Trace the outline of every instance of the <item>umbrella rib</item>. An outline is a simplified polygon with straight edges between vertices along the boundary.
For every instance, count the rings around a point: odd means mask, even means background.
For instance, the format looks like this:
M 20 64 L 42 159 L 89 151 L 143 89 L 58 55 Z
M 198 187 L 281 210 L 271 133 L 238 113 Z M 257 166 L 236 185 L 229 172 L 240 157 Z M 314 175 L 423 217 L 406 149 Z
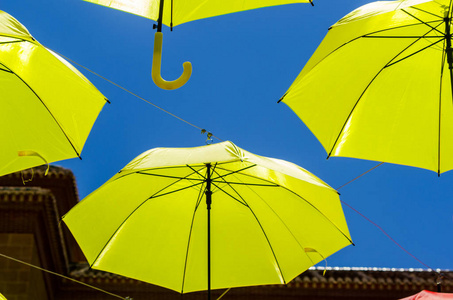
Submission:
M 229 184 L 238 185 L 256 186 L 263 187 L 279 187 L 279 185 L 277 184 L 261 184 L 238 182 L 229 182 Z M 215 182 L 221 183 L 224 181 L 212 181 Z
M 200 177 L 205 178 L 203 174 L 199 173 L 199 171 L 195 170 L 194 167 L 200 167 L 200 171 L 201 170 L 206 167 L 205 164 L 196 164 L 192 165 L 187 165 L 169 166 L 161 167 L 147 168 L 143 168 L 138 171 L 134 171 L 133 173 L 128 173 L 117 178 L 116 179 L 122 178 L 123 177 L 140 171 L 141 172 L 151 171 L 160 170 L 176 169 L 178 168 L 182 169 L 187 167 L 191 169 L 200 176 Z M 226 163 L 216 163 L 216 165 L 228 164 L 227 163 L 229 162 L 224 162 Z M 119 171 L 119 173 L 127 171 L 127 170 L 122 169 L 124 170 Z
M 267 186 L 272 186 L 274 185 L 278 187 L 280 187 L 282 186 L 278 184 L 269 180 L 267 180 L 263 178 L 258 177 L 253 175 L 244 173 L 240 173 L 241 175 L 249 177 L 260 180 L 264 182 L 266 182 L 270 184 Z M 231 170 L 223 168 L 219 168 L 219 169 L 232 172 Z
M 305 249 L 306 248 L 301 245 L 299 241 L 293 233 L 292 231 L 287 225 L 274 210 L 262 197 L 257 194 L 257 195 L 269 208 L 274 214 L 281 222 L 283 225 L 288 231 L 293 238 L 302 250 L 305 254 L 306 253 Z M 268 241 L 274 255 L 275 256 L 274 252 L 265 232 L 262 226 L 257 217 L 250 206 L 249 206 L 247 202 L 246 201 L 247 206 L 250 210 L 259 224 L 263 232 L 263 233 Z M 275 257 L 277 264 L 279 267 L 280 273 L 283 279 L 285 284 L 286 284 L 286 280 L 284 278 L 281 270 L 276 257 Z M 308 259 L 314 264 L 314 263 L 310 256 L 307 255 Z M 351 243 L 353 242 L 348 239 Z M 322 255 L 320 256 L 324 258 Z M 336 226 L 335 227 L 338 229 Z
M 303 197 L 297 193 L 286 187 L 282 185 L 278 185 L 278 187 L 280 187 L 295 195 L 305 202 L 313 208 L 326 219 L 340 232 L 342 233 L 351 244 L 353 244 L 353 242 L 348 238 L 346 234 L 345 234 L 326 216 L 315 206 Z M 262 180 L 268 182 L 272 182 L 261 178 L 258 178 L 254 176 L 247 174 L 240 173 L 242 174 L 240 175 L 251 177 L 253 178 Z M 234 190 L 234 189 L 232 186 L 231 188 Z
M 235 171 L 230 170 L 225 168 L 220 168 L 219 166 L 219 169 L 230 172 L 230 173 L 223 175 L 221 175 L 216 172 L 216 173 L 220 176 L 212 180 L 224 179 L 227 175 L 228 176 L 236 174 L 241 171 L 243 171 L 252 167 L 258 166 L 255 164 L 243 169 Z M 239 173 L 244 176 L 250 177 L 264 182 L 269 183 L 269 185 L 264 185 L 264 184 L 261 186 L 277 187 L 281 186 L 280 185 L 276 183 L 269 180 L 252 175 L 251 174 Z M 260 184 L 250 184 L 244 183 L 242 184 L 248 185 L 255 185 L 260 186 Z M 234 184 L 240 184 L 242 183 L 231 183 Z
M 13 73 L 7 66 L 0 62 L 0 70 L 8 73 Z
M 326 216 L 315 206 L 303 197 L 297 193 L 289 189 L 284 186 L 279 185 L 279 188 L 280 187 L 297 196 L 297 197 L 301 199 L 314 209 L 322 216 L 335 228 L 352 244 L 354 244 L 350 238 L 340 229 Z M 301 248 L 301 249 L 305 251 L 305 249 L 299 242 L 288 226 L 286 224 L 279 216 L 269 204 L 259 195 L 253 190 L 252 191 L 263 201 L 282 223 Z M 233 187 L 231 187 L 238 195 L 244 202 L 247 207 L 251 210 L 251 208 L 248 204 Z M 243 175 L 249 175 L 247 174 L 240 174 Z
M 325 215 L 315 206 L 303 197 L 297 193 L 283 186 L 280 186 L 285 189 L 289 192 L 292 193 L 304 201 L 308 204 L 313 208 L 321 215 L 333 225 L 351 244 L 354 244 L 352 240 L 337 226 Z
M 188 165 L 185 165 L 195 172 L 196 173 L 202 178 L 204 179 L 202 180 L 206 180 L 206 177 L 202 174 L 198 172 L 200 171 L 195 170 L 192 166 Z
M 254 164 L 249 166 L 248 166 L 238 170 L 235 170 L 235 171 L 224 168 L 219 168 L 219 169 L 227 171 L 231 172 L 230 173 L 223 175 L 218 174 L 220 173 L 214 172 L 219 176 L 217 177 L 212 179 L 214 182 L 214 180 L 218 180 L 219 178 L 223 179 L 224 177 L 229 176 L 234 174 L 239 173 L 245 170 L 252 168 L 256 166 L 256 164 Z M 258 179 L 260 179 L 259 177 Z
M 232 199 L 245 206 L 247 206 L 247 205 L 244 200 L 244 202 L 243 202 L 229 193 L 218 185 L 214 183 L 217 183 L 213 181 L 212 180 L 212 184 L 221 191 L 232 198 Z M 220 183 L 225 183 L 230 186 L 230 182 L 227 182 L 224 177 L 225 176 L 220 175 L 217 171 L 214 170 L 214 173 L 219 176 L 216 178 L 219 178 L 223 181 L 216 181 Z M 231 186 L 229 187 L 232 189 L 243 201 L 243 199 L 237 191 Z M 226 170 L 229 171 L 231 170 L 219 168 L 222 170 Z
M 5 44 L 20 43 L 25 41 L 23 40 L 13 40 L 15 41 L 10 41 L 0 42 L 0 44 Z
M 218 169 L 230 172 L 230 173 L 222 175 L 219 175 L 221 174 L 217 172 L 213 172 L 219 176 L 213 179 L 212 178 L 212 182 L 218 182 L 220 183 L 225 182 L 225 177 L 228 176 L 233 175 L 237 173 L 240 173 L 242 175 L 257 179 L 258 180 L 263 181 L 270 184 L 249 183 L 241 182 L 228 182 L 229 184 L 244 185 L 254 186 L 271 187 L 278 187 L 279 185 L 270 181 L 252 175 L 241 173 L 240 172 L 256 166 L 258 165 L 255 164 L 239 170 L 233 171 L 229 169 L 218 167 Z M 224 180 L 222 181 L 218 181 L 219 179 Z
M 337 51 L 351 43 L 361 38 L 370 38 L 369 34 L 370 35 L 377 34 L 383 32 L 389 31 L 391 30 L 420 25 L 420 23 L 413 23 L 415 24 L 411 24 L 393 27 L 375 31 L 375 32 L 368 33 L 354 38 L 344 43 L 328 53 L 325 57 L 319 60 L 312 68 L 313 69 L 326 59 L 326 58 L 330 56 Z M 278 103 L 282 102 L 286 96 L 290 91 L 289 89 L 277 102 Z M 432 23 L 442 22 L 437 20 L 436 21 L 426 22 L 423 24 L 427 24 Z M 438 26 L 441 24 L 443 23 L 440 23 Z
M 255 176 L 250 174 L 240 173 L 240 175 L 241 175 L 253 178 L 264 182 L 268 183 L 270 184 L 265 186 L 274 186 L 279 187 L 280 185 L 269 180 Z M 231 173 L 224 175 L 219 175 L 219 177 L 215 178 L 216 180 L 220 178 L 222 179 L 227 176 L 232 175 L 239 172 L 235 172 L 231 170 L 224 168 L 218 168 L 222 170 L 231 172 Z M 246 169 L 241 169 L 243 170 L 239 170 L 237 171 L 242 171 Z M 254 164 L 253 167 L 258 165 Z M 250 168 L 249 166 L 247 169 Z M 244 183 L 247 185 L 249 184 Z
M 443 38 L 439 40 L 435 42 L 434 42 L 429 45 L 410 54 L 398 60 L 391 63 L 389 63 L 383 68 L 385 68 L 389 67 L 406 59 L 409 58 L 414 55 L 418 54 L 418 53 L 423 51 L 445 40 L 444 38 Z
M 123 225 L 139 208 L 145 204 L 148 200 L 157 198 L 158 197 L 172 193 L 180 191 L 204 183 L 199 183 L 179 189 L 174 191 L 156 196 L 157 194 L 175 184 L 181 180 L 183 179 L 175 181 L 159 190 L 151 196 L 146 199 L 135 208 L 122 222 L 115 230 L 99 252 L 96 258 L 94 259 L 92 264 L 89 265 L 91 269 L 98 259 L 102 254 L 109 243 Z
M 449 15 L 451 19 L 453 12 L 452 8 L 453 4 L 453 1 L 451 0 L 450 0 L 449 9 L 448 15 Z
M 380 34 L 378 33 L 386 32 L 394 30 L 399 29 L 416 26 L 419 26 L 421 23 L 426 25 L 431 28 L 433 28 L 434 27 L 430 26 L 431 23 L 435 23 L 442 22 L 442 20 L 435 20 L 427 22 L 424 22 L 420 20 L 416 20 L 420 22 L 419 23 L 415 23 L 403 25 L 377 30 L 373 32 L 370 32 L 360 36 L 354 38 L 340 46 L 336 49 L 340 48 L 347 44 L 352 42 L 360 38 L 365 37 L 369 35 Z M 441 34 L 443 34 L 443 32 L 439 31 L 437 31 Z
M 123 177 L 131 175 L 139 172 L 142 174 L 150 174 L 144 172 L 148 171 L 165 170 L 179 168 L 183 169 L 187 166 L 170 166 L 168 167 L 160 167 L 156 168 L 140 169 L 140 170 L 129 173 L 119 176 L 116 178 L 114 179 L 117 180 L 123 178 Z M 117 173 L 119 174 L 125 171 L 123 170 L 121 170 Z M 194 173 L 192 173 L 183 178 L 184 179 L 189 176 L 193 174 Z M 194 172 L 199 174 L 197 171 L 192 168 L 192 169 Z
M 437 17 L 441 19 L 443 19 L 443 17 L 439 15 L 433 13 L 419 8 L 419 7 L 412 6 L 411 8 L 415 10 L 417 10 L 433 16 Z M 407 13 L 404 9 L 403 11 Z
M 273 255 L 276 263 L 278 267 L 279 272 L 284 284 L 287 284 L 287 282 L 284 276 L 277 258 L 271 243 L 261 223 L 251 207 L 249 206 L 247 202 L 246 203 L 246 204 L 249 209 L 256 220 L 261 230 L 267 241 Z
M 278 270 L 280 274 L 280 276 L 283 280 L 284 284 L 286 284 L 287 283 L 285 279 L 279 263 L 271 243 L 263 227 L 258 218 L 251 207 L 248 204 L 245 200 L 234 188 L 228 184 L 230 183 L 225 180 L 224 182 L 233 190 L 244 203 L 242 203 L 228 193 L 225 193 L 230 196 L 234 199 L 247 207 L 250 211 L 254 217 L 258 224 L 269 246 L 275 261 L 278 267 Z M 265 202 L 261 197 L 260 198 Z M 224 179 L 223 177 L 220 178 Z
M 410 54 L 394 62 L 390 63 L 390 62 L 385 65 L 384 68 L 388 67 L 408 58 L 431 47 L 440 42 L 444 40 L 444 37 L 440 37 L 438 36 L 436 37 L 440 39 L 439 40 L 434 42 L 429 45 Z M 427 32 L 423 35 L 415 38 L 418 38 L 397 55 L 396 54 L 395 58 L 401 54 L 412 46 L 417 42 L 428 37 L 427 34 L 434 30 L 437 30 L 437 27 L 441 26 L 443 22 L 441 22 L 434 28 L 433 28 Z M 374 38 L 372 37 L 366 37 L 369 38 Z
M 393 38 L 398 39 L 402 39 L 406 38 L 411 39 L 415 39 L 426 38 L 424 39 L 436 38 L 440 39 L 443 37 L 437 36 L 370 36 L 366 35 L 362 37 L 365 38 L 380 38 L 391 39 Z M 442 24 L 441 22 L 440 24 Z
M 192 188 L 204 183 L 204 181 L 202 182 L 194 183 L 194 184 L 178 189 L 161 194 L 157 195 L 155 194 L 146 199 L 145 202 L 148 200 L 152 199 L 156 199 L 156 198 L 164 196 L 185 190 L 189 188 Z M 179 180 L 171 184 L 173 184 L 177 182 L 181 180 Z M 162 191 L 161 189 L 159 192 Z M 165 187 L 166 188 L 170 186 Z
M 192 235 L 194 221 L 195 219 L 195 215 L 201 202 L 202 197 L 203 193 L 206 189 L 206 187 L 203 188 L 203 184 L 199 190 L 199 194 L 196 203 L 193 215 L 189 232 L 188 240 L 186 250 L 186 255 L 184 265 L 183 276 L 181 290 L 181 294 L 183 294 L 184 290 L 185 281 L 187 268 L 188 259 L 190 243 Z
M 5 43 L 22 42 L 29 42 L 34 44 L 39 45 L 39 44 L 34 38 L 30 36 L 30 39 L 21 38 L 13 35 L 10 35 L 2 33 L 1 35 L 0 33 L 0 37 L 12 38 L 16 40 L 16 41 L 5 42 Z
M 334 143 L 331 148 L 330 152 L 328 154 L 328 159 L 332 154 L 332 153 L 337 145 L 341 135 L 342 135 L 343 131 L 350 119 L 355 109 L 365 93 L 374 81 L 384 69 L 391 65 L 395 64 L 396 62 L 391 62 L 421 39 L 423 38 L 421 37 L 410 44 L 405 48 L 398 53 L 388 61 L 388 63 L 383 66 L 370 81 L 369 83 L 364 89 L 358 98 L 356 102 L 352 108 L 350 112 L 338 134 Z M 439 42 L 443 40 L 443 38 L 435 43 L 431 44 L 429 47 L 430 47 Z M 413 55 L 408 55 L 410 56 L 404 57 L 407 58 Z M 427 49 L 428 47 L 425 47 L 423 50 Z M 427 35 L 431 30 L 426 33 Z M 402 60 L 402 59 L 398 61 L 397 62 L 398 62 Z
M 136 174 L 152 176 L 159 177 L 175 179 L 185 179 L 191 181 L 204 181 L 204 179 L 194 178 L 187 178 L 187 176 L 181 177 L 177 176 L 173 176 L 160 174 L 144 173 L 145 172 L 137 171 Z M 189 176 L 193 174 L 193 173 L 189 175 Z
M 248 205 L 242 202 L 237 198 L 232 195 L 222 188 L 216 184 L 214 183 L 212 183 L 215 187 L 230 197 L 234 200 L 241 204 L 242 205 L 246 206 Z M 234 190 L 232 187 L 231 188 Z M 236 190 L 235 192 L 237 193 Z
M 13 74 L 25 84 L 30 90 L 39 100 L 52 118 L 60 129 L 63 134 L 64 135 L 78 157 L 81 159 L 80 153 L 79 153 L 70 139 L 66 133 L 63 129 L 60 124 L 56 118 L 49 109 L 44 102 L 34 90 L 31 86 L 26 83 L 19 75 L 12 70 L 11 71 L 12 75 Z M 0 62 L 3 66 L 4 64 L 0 61 Z
M 436 31 L 441 34 L 444 35 L 444 32 L 441 31 L 436 29 L 426 22 L 415 16 L 407 11 L 408 10 L 402 9 L 402 11 L 411 17 L 420 22 L 420 23 L 425 25 Z M 441 22 L 444 19 L 440 17 L 439 17 Z M 437 15 L 436 17 L 438 17 Z

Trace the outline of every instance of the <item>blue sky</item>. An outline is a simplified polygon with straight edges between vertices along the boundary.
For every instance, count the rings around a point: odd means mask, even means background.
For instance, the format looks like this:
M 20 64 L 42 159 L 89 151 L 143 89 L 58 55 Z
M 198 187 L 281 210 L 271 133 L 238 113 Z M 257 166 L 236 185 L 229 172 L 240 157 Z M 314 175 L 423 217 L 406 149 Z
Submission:
M 285 104 L 277 102 L 291 84 L 324 37 L 330 25 L 354 9 L 371 1 L 365 0 L 317 0 L 314 7 L 306 3 L 267 8 L 197 21 L 177 26 L 172 33 L 165 26 L 162 71 L 164 79 L 173 80 L 181 74 L 183 61 L 192 61 L 193 73 L 188 83 L 178 90 L 164 91 L 154 85 L 150 76 L 154 33 L 153 21 L 79 0 L 4 0 L 1 9 L 17 18 L 39 42 L 193 124 L 209 131 L 222 140 L 231 140 L 240 147 L 256 154 L 288 160 L 308 169 L 336 189 L 378 163 L 348 158 L 332 158 L 326 161 L 326 153 L 314 136 Z M 385 164 L 339 190 L 341 199 L 379 225 L 399 243 L 424 263 L 432 268 L 453 269 L 451 250 L 453 246 L 453 204 L 451 197 L 453 190 L 453 171 L 443 173 L 439 179 L 434 172 L 410 167 Z M 205 145 L 206 136 L 199 130 L 167 114 L 98 77 L 80 68 L 87 77 L 111 102 L 101 112 L 82 153 L 83 160 L 74 159 L 55 164 L 69 168 L 75 173 L 81 199 L 100 186 L 137 155 L 153 147 L 189 147 Z M 422 268 L 426 267 L 398 247 L 376 227 L 345 205 L 344 210 L 355 246 L 350 246 L 327 258 L 328 266 L 354 267 Z

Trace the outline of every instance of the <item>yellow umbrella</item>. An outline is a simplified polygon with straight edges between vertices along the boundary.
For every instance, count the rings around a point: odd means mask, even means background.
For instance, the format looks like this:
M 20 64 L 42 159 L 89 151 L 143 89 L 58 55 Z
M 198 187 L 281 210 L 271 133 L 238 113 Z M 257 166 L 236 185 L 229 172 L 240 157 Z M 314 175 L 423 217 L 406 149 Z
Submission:
M 158 22 L 155 36 L 152 75 L 153 80 L 160 88 L 169 90 L 176 89 L 182 86 L 189 80 L 192 70 L 191 62 L 185 62 L 183 65 L 184 70 L 182 75 L 177 79 L 173 81 L 167 81 L 161 78 L 161 63 L 162 41 L 163 37 L 161 32 L 162 24 L 172 27 L 184 23 L 200 19 L 264 7 L 274 6 L 295 3 L 312 3 L 312 0 L 269 0 L 265 1 L 255 0 L 231 0 L 227 1 L 221 0 L 169 0 L 164 7 L 164 0 L 139 0 L 135 1 L 125 0 L 84 0 L 86 1 L 120 10 L 154 20 Z
M 42 164 L 80 156 L 82 149 L 94 122 L 106 101 L 103 95 L 80 73 L 66 61 L 37 42 L 30 34 L 24 26 L 7 13 L 0 11 L 0 91 L 1 100 L 0 137 L 2 143 L 0 150 L 0 176 Z
M 331 27 L 326 37 L 281 100 L 297 114 L 323 145 L 329 156 L 344 156 L 413 166 L 432 170 L 439 173 L 453 169 L 453 133 L 452 73 L 453 63 L 451 41 L 452 0 L 400 0 L 375 2 L 363 6 L 352 12 Z
M 143 153 L 132 161 L 106 183 L 83 200 L 66 214 L 63 219 L 80 246 L 92 268 L 112 272 L 161 286 L 183 293 L 204 290 L 255 285 L 287 283 L 311 266 L 344 247 L 352 243 L 337 192 L 311 173 L 291 163 L 281 160 L 258 156 L 241 149 L 229 141 L 197 148 L 156 148 Z

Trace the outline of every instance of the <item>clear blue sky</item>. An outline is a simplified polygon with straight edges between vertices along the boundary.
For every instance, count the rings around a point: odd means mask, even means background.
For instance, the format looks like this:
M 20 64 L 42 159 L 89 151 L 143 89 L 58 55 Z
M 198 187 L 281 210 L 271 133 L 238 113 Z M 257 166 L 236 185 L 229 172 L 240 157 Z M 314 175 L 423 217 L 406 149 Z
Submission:
M 346 158 L 332 158 L 326 161 L 326 153 L 314 136 L 286 105 L 277 101 L 285 92 L 326 34 L 328 27 L 353 9 L 372 1 L 364 0 L 315 0 L 315 6 L 301 4 L 267 8 L 192 22 L 178 26 L 171 32 L 165 27 L 162 72 L 164 79 L 172 80 L 179 76 L 184 61 L 192 61 L 194 73 L 186 86 L 174 91 L 163 91 L 154 85 L 150 77 L 154 31 L 152 27 L 153 21 L 78 0 L 4 0 L 1 9 L 11 14 L 27 27 L 33 36 L 44 45 L 62 54 L 178 116 L 211 132 L 222 140 L 231 140 L 240 147 L 257 154 L 291 161 L 305 168 L 336 188 L 371 168 L 378 163 Z M 453 269 L 452 249 L 453 245 L 453 171 L 444 173 L 439 179 L 435 172 L 409 167 L 386 164 L 341 189 L 341 199 L 378 224 L 405 248 L 432 268 Z M 98 77 L 79 68 L 112 103 L 105 106 L 96 123 L 82 153 L 83 160 L 74 159 L 55 164 L 69 168 L 75 173 L 81 199 L 101 185 L 137 155 L 153 147 L 188 147 L 205 145 L 206 137 L 200 131 L 140 100 Z M 352 237 L 356 245 L 345 248 L 327 259 L 328 266 L 367 267 L 423 268 L 424 266 L 399 248 L 377 228 L 349 208 L 343 206 Z

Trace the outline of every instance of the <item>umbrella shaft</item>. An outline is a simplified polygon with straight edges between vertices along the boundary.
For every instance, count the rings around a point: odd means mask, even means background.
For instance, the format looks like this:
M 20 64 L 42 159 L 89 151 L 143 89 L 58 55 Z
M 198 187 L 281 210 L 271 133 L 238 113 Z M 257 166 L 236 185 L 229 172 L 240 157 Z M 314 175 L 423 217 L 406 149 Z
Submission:
M 164 4 L 164 0 L 162 0 L 160 1 L 159 10 L 159 14 L 157 22 L 158 22 L 157 27 L 157 32 L 161 32 L 162 30 L 162 26 L 163 12 Z
M 449 69 L 452 70 L 453 68 L 453 56 L 451 44 L 451 40 L 450 23 L 451 19 L 448 17 L 444 18 L 444 19 L 446 27 L 445 33 L 446 45 L 446 50 L 447 60 L 449 65 Z
M 450 24 L 451 18 L 447 16 L 447 17 L 444 18 L 445 24 L 445 31 L 446 47 L 445 52 L 446 50 L 447 60 L 448 64 L 450 73 L 450 83 L 452 94 L 453 92 L 453 55 L 452 51 L 453 51 L 451 43 L 451 38 L 452 38 L 450 30 Z
M 211 196 L 212 196 L 211 185 L 211 166 L 208 162 L 208 164 L 206 164 L 207 169 L 206 184 L 206 190 L 205 195 L 206 193 L 207 215 L 207 249 L 208 271 L 207 275 L 208 279 L 207 285 L 208 289 L 208 300 L 211 300 L 211 218 L 210 217 L 212 199 Z

